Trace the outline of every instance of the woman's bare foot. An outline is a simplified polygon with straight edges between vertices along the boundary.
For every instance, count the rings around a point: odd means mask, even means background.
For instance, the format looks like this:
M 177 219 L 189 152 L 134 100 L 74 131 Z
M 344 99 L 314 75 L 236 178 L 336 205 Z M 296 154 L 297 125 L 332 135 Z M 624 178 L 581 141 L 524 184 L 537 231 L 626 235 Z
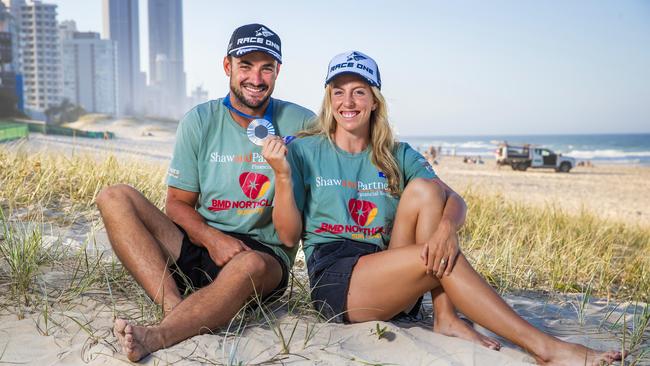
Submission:
M 136 362 L 140 360 L 151 353 L 163 348 L 163 343 L 160 336 L 153 327 L 145 327 L 133 325 L 122 319 L 116 319 L 114 323 L 114 333 L 118 340 L 123 352 L 131 362 Z
M 433 331 L 447 336 L 456 337 L 476 343 L 493 350 L 498 350 L 501 348 L 501 344 L 495 339 L 484 335 L 480 333 L 473 328 L 466 322 L 455 316 L 444 316 L 446 317 L 439 316 L 434 319 Z
M 545 365 L 562 366 L 581 365 L 592 366 L 609 365 L 616 361 L 620 361 L 625 357 L 620 351 L 610 351 L 604 352 L 591 349 L 579 344 L 568 343 L 558 340 L 558 345 L 551 347 L 551 351 L 547 357 L 541 357 L 533 355 L 540 365 Z

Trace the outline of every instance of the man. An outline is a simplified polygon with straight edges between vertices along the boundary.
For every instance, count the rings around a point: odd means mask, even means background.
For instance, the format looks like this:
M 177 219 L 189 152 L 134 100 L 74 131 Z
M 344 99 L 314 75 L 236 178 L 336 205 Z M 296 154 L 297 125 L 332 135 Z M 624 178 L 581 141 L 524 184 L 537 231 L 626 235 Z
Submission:
M 131 361 L 138 361 L 150 353 L 177 343 L 190 337 L 227 324 L 249 298 L 258 295 L 263 298 L 282 295 L 296 251 L 282 246 L 272 225 L 271 210 L 274 177 L 271 168 L 261 156 L 260 128 L 274 131 L 279 136 L 289 136 L 304 128 L 314 116 L 312 112 L 297 105 L 271 98 L 282 60 L 280 38 L 267 27 L 260 24 L 250 24 L 235 29 L 222 64 L 230 81 L 230 93 L 224 98 L 202 104 L 189 111 L 179 124 L 176 144 L 167 179 L 168 189 L 165 215 L 133 188 L 125 185 L 112 186 L 103 190 L 96 199 L 113 249 L 120 260 L 150 297 L 163 308 L 164 318 L 159 325 L 148 327 L 137 326 L 120 319 L 115 320 L 114 330 L 124 352 Z M 183 298 L 194 287 L 201 288 Z

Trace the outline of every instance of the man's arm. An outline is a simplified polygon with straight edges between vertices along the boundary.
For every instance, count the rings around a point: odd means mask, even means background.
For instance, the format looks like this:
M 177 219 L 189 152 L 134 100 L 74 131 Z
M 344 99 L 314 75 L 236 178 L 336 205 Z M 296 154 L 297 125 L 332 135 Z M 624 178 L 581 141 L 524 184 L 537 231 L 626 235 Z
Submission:
M 191 192 L 168 186 L 166 205 L 166 212 L 169 218 L 184 229 L 187 233 L 191 242 L 196 245 L 207 249 L 213 261 L 219 266 L 223 266 L 241 251 L 250 250 L 244 243 L 237 239 L 225 234 L 217 229 L 207 224 L 202 216 L 195 209 L 199 194 L 198 192 Z

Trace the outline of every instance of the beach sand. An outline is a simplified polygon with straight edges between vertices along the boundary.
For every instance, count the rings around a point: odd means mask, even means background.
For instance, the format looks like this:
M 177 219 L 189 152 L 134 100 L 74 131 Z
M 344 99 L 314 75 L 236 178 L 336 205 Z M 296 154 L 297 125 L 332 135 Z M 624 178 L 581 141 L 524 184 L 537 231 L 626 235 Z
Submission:
M 304 314 L 291 314 L 285 304 L 273 305 L 267 310 L 275 321 L 267 322 L 263 316 L 251 321 L 242 330 L 237 323 L 211 334 L 197 336 L 164 350 L 158 351 L 141 361 L 146 365 L 190 365 L 199 364 L 214 365 L 286 364 L 291 365 L 525 365 L 534 364 L 534 360 L 522 350 L 502 339 L 503 348 L 499 351 L 493 351 L 465 341 L 436 334 L 431 331 L 431 301 L 427 296 L 420 317 L 392 322 L 369 322 L 351 325 L 331 324 Z M 118 365 L 130 363 L 119 352 L 119 346 L 111 331 L 115 313 L 137 319 L 143 315 L 134 301 L 115 294 L 111 300 L 107 291 L 88 294 L 65 303 L 54 303 L 49 310 L 47 325 L 43 312 L 30 312 L 25 319 L 20 320 L 7 309 L 0 312 L 0 364 L 55 365 Z M 642 310 L 643 304 L 614 303 L 596 299 L 583 299 L 581 295 L 552 295 L 534 292 L 505 295 L 506 301 L 522 316 L 538 328 L 568 341 L 578 342 L 597 349 L 615 349 L 621 346 L 620 320 Z M 63 286 L 65 274 L 56 271 L 45 276 L 43 281 L 49 289 Z M 298 278 L 305 278 L 304 260 L 299 258 L 294 269 Z M 381 339 L 373 331 L 378 325 L 387 329 Z M 69 245 L 81 247 L 82 243 L 71 239 Z M 484 334 L 494 335 L 482 327 L 475 327 Z M 287 351 L 282 348 L 283 338 Z
M 502 340 L 505 346 L 498 352 L 431 332 L 431 301 L 427 298 L 422 318 L 414 321 L 373 322 L 351 325 L 330 324 L 305 315 L 289 314 L 285 305 L 272 313 L 279 319 L 271 326 L 262 320 L 249 324 L 243 332 L 232 333 L 236 327 L 192 338 L 168 349 L 159 351 L 144 360 L 147 365 L 180 364 L 279 364 L 302 365 L 521 365 L 533 363 L 533 359 L 516 346 Z M 556 205 L 570 212 L 585 210 L 605 218 L 646 226 L 650 224 L 650 169 L 630 166 L 598 166 L 591 168 L 577 168 L 567 175 L 548 170 L 517 172 L 505 167 L 498 169 L 490 159 L 483 165 L 464 164 L 460 158 L 444 157 L 434 167 L 442 179 L 459 192 L 469 190 L 501 195 L 507 199 L 538 205 Z M 128 298 L 116 298 L 116 308 L 112 307 L 104 294 L 87 294 L 68 304 L 53 304 L 49 314 L 51 329 L 43 336 L 44 316 L 39 312 L 30 312 L 21 321 L 6 307 L 0 311 L 0 364 L 57 365 L 121 365 L 129 362 L 117 352 L 117 342 L 111 331 L 114 314 L 136 307 Z M 600 349 L 620 348 L 621 330 L 620 323 L 624 313 L 628 317 L 644 305 L 610 302 L 573 295 L 533 293 L 507 294 L 506 300 L 521 315 L 536 326 L 563 339 Z M 35 152 L 66 154 L 91 153 L 101 157 L 110 152 L 126 159 L 142 159 L 166 164 L 172 153 L 175 124 L 149 122 L 139 125 L 133 133 L 134 121 L 118 120 L 79 124 L 84 129 L 116 132 L 116 140 L 94 140 L 32 134 L 27 142 L 11 145 Z M 92 224 L 79 224 L 73 228 L 57 228 L 48 235 L 75 247 L 83 247 L 85 242 L 93 243 L 93 254 L 112 255 L 104 229 L 92 230 Z M 46 273 L 43 281 L 53 288 L 62 283 L 57 273 Z M 299 256 L 295 270 L 298 277 L 305 279 L 304 260 Z M 384 338 L 379 338 L 371 332 L 378 325 L 388 327 Z M 281 339 L 292 335 L 287 352 L 283 352 Z M 477 327 L 482 333 L 491 334 L 487 330 Z
M 578 213 L 584 210 L 601 218 L 650 227 L 650 167 L 644 166 L 614 165 L 596 165 L 592 167 L 577 167 L 568 173 L 558 173 L 551 169 L 529 169 L 525 172 L 512 170 L 509 166 L 498 167 L 493 159 L 485 159 L 483 164 L 467 164 L 459 157 L 443 156 L 434 167 L 438 175 L 457 192 L 463 192 L 469 190 L 479 193 L 498 194 L 509 200 L 540 206 L 549 205 L 557 207 L 570 213 Z

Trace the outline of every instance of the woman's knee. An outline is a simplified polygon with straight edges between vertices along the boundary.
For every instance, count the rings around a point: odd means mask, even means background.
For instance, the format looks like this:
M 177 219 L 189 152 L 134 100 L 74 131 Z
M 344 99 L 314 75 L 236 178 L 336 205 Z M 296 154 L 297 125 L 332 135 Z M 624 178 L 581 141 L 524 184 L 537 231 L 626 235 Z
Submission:
M 401 202 L 405 201 L 411 204 L 432 206 L 430 205 L 443 206 L 447 198 L 445 191 L 437 182 L 421 178 L 416 178 L 407 184 L 401 198 Z

